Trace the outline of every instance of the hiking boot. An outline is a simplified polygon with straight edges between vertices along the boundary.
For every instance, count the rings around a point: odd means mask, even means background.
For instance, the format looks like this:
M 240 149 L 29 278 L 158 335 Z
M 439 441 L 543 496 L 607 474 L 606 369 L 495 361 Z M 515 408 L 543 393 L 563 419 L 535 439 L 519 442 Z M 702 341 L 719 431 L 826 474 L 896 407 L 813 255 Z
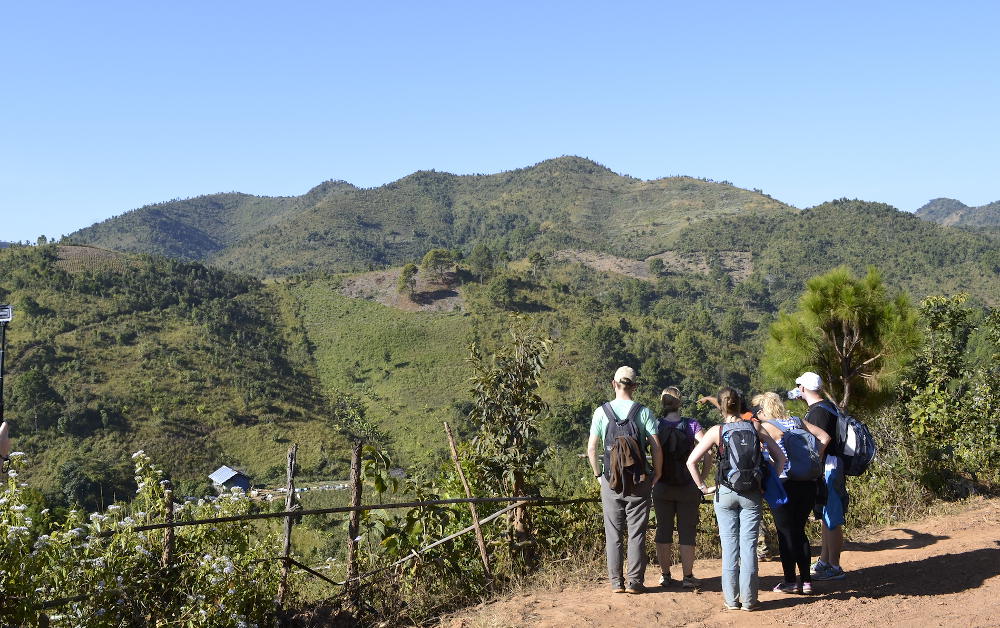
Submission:
M 682 587 L 688 589 L 692 589 L 696 588 L 700 586 L 700 581 L 692 575 L 687 575 L 683 577 L 682 583 Z
M 813 592 L 812 582 L 803 582 L 801 586 L 801 593 L 805 595 L 811 595 Z
M 662 574 L 660 578 L 658 583 L 660 587 L 664 587 L 664 588 L 672 586 L 674 584 L 672 579 L 669 573 L 665 573 L 667 574 Z
M 813 574 L 813 580 L 841 580 L 847 576 L 840 566 L 827 566 L 826 568 Z
M 811 564 L 810 569 L 811 574 L 815 575 L 817 573 L 827 570 L 830 566 L 821 559 L 817 559 L 814 563 Z
M 641 583 L 632 583 L 624 590 L 628 594 L 642 594 L 648 591 L 645 586 Z
M 622 594 L 626 592 L 624 585 L 618 585 L 613 587 L 612 592 L 618 594 Z
M 794 593 L 799 593 L 801 590 L 798 584 L 794 582 L 781 582 L 772 589 L 772 592 L 789 594 Z

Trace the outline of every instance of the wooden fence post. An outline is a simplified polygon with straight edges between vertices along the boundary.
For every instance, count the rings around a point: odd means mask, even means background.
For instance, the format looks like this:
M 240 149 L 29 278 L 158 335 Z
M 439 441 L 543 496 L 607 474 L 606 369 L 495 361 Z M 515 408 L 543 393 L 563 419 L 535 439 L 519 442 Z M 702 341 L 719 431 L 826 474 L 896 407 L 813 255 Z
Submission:
M 481 530 L 480 523 L 475 503 L 469 502 L 472 520 L 484 568 L 487 581 L 491 581 L 492 577 L 489 559 L 484 537 Z M 468 483 L 461 465 L 455 441 L 448 422 L 444 422 L 444 427 L 449 441 L 452 457 L 465 490 L 466 496 L 471 499 L 473 497 Z
M 278 604 L 283 608 L 288 590 L 288 578 L 291 566 L 289 559 L 291 552 L 291 543 L 293 520 L 291 516 L 286 516 L 284 524 L 284 540 L 281 577 L 278 594 Z M 286 472 L 287 478 L 286 489 L 285 512 L 293 510 L 295 500 L 295 489 L 294 482 L 297 448 L 297 444 L 293 444 L 288 452 Z
M 165 535 L 164 546 L 161 558 L 161 565 L 163 569 L 169 569 L 172 565 L 174 550 L 174 538 L 175 534 L 173 526 L 170 526 L 165 529 Z M 172 495 L 172 484 L 168 481 L 164 481 L 164 522 L 171 525 L 174 521 L 174 513 Z
M 362 493 L 361 462 L 363 443 L 357 440 L 353 445 L 350 476 L 351 498 L 351 505 L 353 509 L 350 514 L 348 532 L 348 553 L 347 557 L 348 565 L 346 584 L 348 591 L 356 589 L 352 580 L 358 576 L 357 555 L 357 540 L 359 535 L 360 517 L 360 510 L 356 510 L 361 506 Z

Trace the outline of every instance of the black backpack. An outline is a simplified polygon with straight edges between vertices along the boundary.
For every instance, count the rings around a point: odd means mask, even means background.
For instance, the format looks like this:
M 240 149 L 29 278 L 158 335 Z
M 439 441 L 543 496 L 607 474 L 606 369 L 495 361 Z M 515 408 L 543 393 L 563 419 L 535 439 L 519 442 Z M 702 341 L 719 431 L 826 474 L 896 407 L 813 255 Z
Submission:
M 763 476 L 763 459 L 757 430 L 751 422 L 742 420 L 734 422 L 722 424 L 717 456 L 718 467 L 717 474 L 717 483 L 738 492 L 745 492 L 760 489 Z
M 638 443 L 638 430 L 634 420 L 644 406 L 634 403 L 625 419 L 620 420 L 609 403 L 604 403 L 602 408 L 608 420 L 604 438 L 603 471 L 604 477 L 611 482 L 612 452 L 615 448 L 615 442 L 620 437 L 629 437 Z M 618 465 L 631 477 L 633 484 L 639 484 L 645 472 L 645 458 L 641 458 L 634 465 Z
M 837 416 L 837 434 L 831 435 L 834 446 L 834 452 L 840 457 L 844 464 L 844 474 L 850 476 L 858 476 L 863 474 L 869 467 L 877 452 L 877 446 L 874 439 L 866 425 L 854 417 L 846 414 L 834 403 L 825 400 L 820 402 L 824 407 Z
M 686 465 L 687 460 L 695 445 L 695 440 L 689 432 L 690 420 L 682 418 L 676 425 L 664 425 L 658 431 L 658 437 L 660 441 L 663 461 L 660 482 L 668 485 L 679 486 L 693 484 L 693 480 Z

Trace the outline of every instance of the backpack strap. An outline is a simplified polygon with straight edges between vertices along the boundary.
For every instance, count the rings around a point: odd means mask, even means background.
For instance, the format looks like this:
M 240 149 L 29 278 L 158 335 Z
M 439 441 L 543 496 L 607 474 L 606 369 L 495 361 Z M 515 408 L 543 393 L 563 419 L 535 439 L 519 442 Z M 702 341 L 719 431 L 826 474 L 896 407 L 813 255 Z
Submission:
M 775 420 L 769 420 L 764 423 L 766 423 L 772 425 L 779 429 L 782 433 L 783 435 L 787 430 L 787 428 L 783 427 L 780 423 Z
M 643 407 L 640 403 L 633 402 L 633 405 L 628 414 L 626 418 L 626 422 L 629 421 L 635 422 L 637 416 Z
M 622 423 L 614 411 L 610 403 L 611 402 L 606 402 L 602 405 L 602 409 L 609 421 L 612 421 L 616 423 Z

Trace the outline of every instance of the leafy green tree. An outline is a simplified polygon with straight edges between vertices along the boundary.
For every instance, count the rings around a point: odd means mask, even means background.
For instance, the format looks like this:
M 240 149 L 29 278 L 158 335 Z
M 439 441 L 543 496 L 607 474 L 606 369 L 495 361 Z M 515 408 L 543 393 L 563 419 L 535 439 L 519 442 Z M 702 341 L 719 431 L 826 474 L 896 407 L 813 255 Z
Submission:
M 58 393 L 52 388 L 46 375 L 41 370 L 29 370 L 15 378 L 11 387 L 11 407 L 16 418 L 23 420 L 23 424 L 30 425 L 33 431 L 45 429 L 54 424 L 58 417 L 62 406 L 62 400 Z
M 477 243 L 473 248 L 466 260 L 472 273 L 479 277 L 480 283 L 487 278 L 493 273 L 495 263 L 493 253 L 488 246 L 482 243 Z
M 878 271 L 872 266 L 864 278 L 858 279 L 844 266 L 810 280 L 795 312 L 781 314 L 771 327 L 761 363 L 762 374 L 774 385 L 786 385 L 802 372 L 808 370 L 816 371 L 827 384 L 827 390 L 842 407 L 851 404 L 872 407 L 881 402 L 899 380 L 904 366 L 912 358 L 920 340 L 916 312 L 905 293 L 889 298 Z
M 416 276 L 418 272 L 418 269 L 416 265 L 412 263 L 408 263 L 402 268 L 397 285 L 397 291 L 401 293 L 405 291 L 411 296 L 413 295 L 416 284 Z
M 650 260 L 648 264 L 648 269 L 650 273 L 653 277 L 657 277 L 663 274 L 665 270 L 665 264 L 662 258 L 655 258 Z
M 513 307 L 515 291 L 515 282 L 513 278 L 504 275 L 500 275 L 493 278 L 487 286 L 486 291 L 486 295 L 489 301 L 495 306 L 504 309 L 509 309 Z
M 421 267 L 431 276 L 440 281 L 444 280 L 446 271 L 454 262 L 451 252 L 447 249 L 438 248 L 429 250 L 424 256 L 421 263 Z
M 507 495 L 524 496 L 538 493 L 531 477 L 541 464 L 543 446 L 537 438 L 539 422 L 548 408 L 538 393 L 543 367 L 551 350 L 552 340 L 514 327 L 510 333 L 510 341 L 491 356 L 485 356 L 477 345 L 471 345 L 468 361 L 473 371 L 472 381 L 474 401 L 470 419 L 480 427 L 473 444 L 485 475 Z M 511 519 L 513 542 L 520 545 L 530 540 L 531 528 L 528 507 L 514 509 Z

